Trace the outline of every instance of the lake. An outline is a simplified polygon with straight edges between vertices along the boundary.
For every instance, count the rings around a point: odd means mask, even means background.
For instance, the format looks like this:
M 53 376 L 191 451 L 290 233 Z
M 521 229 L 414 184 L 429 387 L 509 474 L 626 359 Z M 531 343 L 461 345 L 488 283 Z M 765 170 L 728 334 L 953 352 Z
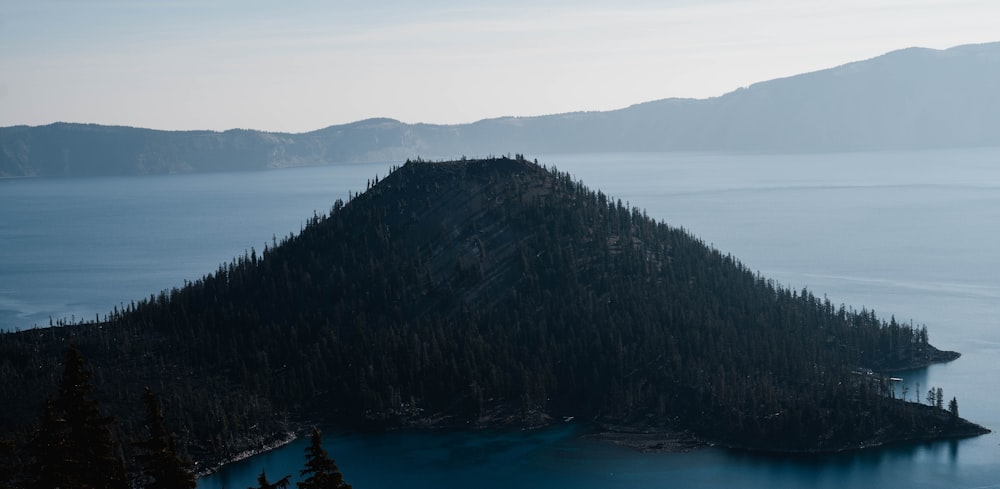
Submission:
M 588 185 L 647 211 L 650 216 L 687 229 L 756 270 L 796 289 L 804 287 L 833 301 L 928 326 L 932 344 L 964 353 L 958 361 L 903 374 L 912 391 L 940 385 L 948 399 L 957 397 L 962 415 L 992 429 L 1000 429 L 1000 225 L 1000 148 L 937 151 L 788 155 L 738 154 L 603 154 L 538 156 L 539 162 L 571 173 Z M 367 179 L 387 172 L 389 163 L 247 173 L 79 179 L 0 180 L 0 328 L 29 327 L 63 317 L 92 318 L 119 304 L 198 278 L 232 257 L 299 229 L 314 210 L 323 212 L 350 190 L 364 191 Z M 579 438 L 583 425 L 568 424 L 533 433 L 392 433 L 376 435 L 337 433 L 325 445 L 354 487 L 625 487 L 747 487 L 751 488 L 854 487 L 1000 488 L 1000 434 L 965 440 L 827 456 L 801 457 L 763 456 L 709 448 L 681 454 L 643 454 Z M 262 467 L 275 477 L 299 470 L 304 440 L 233 465 L 199 482 L 199 489 L 244 488 L 253 484 Z
M 197 279 L 247 251 L 258 250 L 292 232 L 297 233 L 314 212 L 328 213 L 337 197 L 347 200 L 349 191 L 365 191 L 367 179 L 388 173 L 390 163 L 238 173 L 69 179 L 0 179 L 0 330 L 49 325 L 49 319 L 91 318 L 109 312 L 113 307 Z

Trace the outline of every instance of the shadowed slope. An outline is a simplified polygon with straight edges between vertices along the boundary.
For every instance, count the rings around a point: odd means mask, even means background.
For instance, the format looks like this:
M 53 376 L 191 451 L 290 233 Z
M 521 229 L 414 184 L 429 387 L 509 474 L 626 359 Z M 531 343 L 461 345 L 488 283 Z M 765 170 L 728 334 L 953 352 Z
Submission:
M 332 422 L 346 427 L 538 425 L 561 415 L 690 431 L 705 439 L 736 446 L 774 450 L 832 450 L 909 440 L 982 434 L 983 429 L 934 408 L 914 406 L 893 399 L 886 380 L 877 375 L 856 375 L 857 369 L 891 370 L 956 358 L 927 344 L 925 330 L 883 321 L 870 312 L 841 309 L 806 292 L 785 290 L 679 229 L 655 221 L 569 178 L 518 157 L 441 163 L 408 162 L 346 204 L 337 201 L 329 217 L 315 216 L 302 232 L 259 254 L 254 251 L 198 281 L 114 313 L 106 323 L 1 335 L 0 342 L 2 420 L 8 428 L 31 419 L 48 389 L 60 350 L 71 337 L 94 363 L 98 390 L 123 418 L 124 432 L 136 432 L 136 399 L 144 384 L 162 392 L 166 415 L 186 428 L 179 441 L 202 458 L 243 448 L 302 420 Z

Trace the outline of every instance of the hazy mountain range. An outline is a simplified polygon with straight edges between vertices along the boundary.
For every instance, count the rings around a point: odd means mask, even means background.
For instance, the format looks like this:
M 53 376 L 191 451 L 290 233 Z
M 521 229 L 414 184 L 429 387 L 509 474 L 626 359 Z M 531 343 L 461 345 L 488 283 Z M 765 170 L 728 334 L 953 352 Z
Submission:
M 497 154 L 644 151 L 832 152 L 866 150 L 916 149 L 1000 145 L 1000 42 L 940 50 L 911 48 L 825 70 L 758 83 L 711 99 L 665 99 L 605 112 L 580 112 L 534 117 L 506 117 L 456 125 L 408 124 L 391 119 L 371 119 L 300 134 L 274 133 L 247 130 L 211 131 L 163 131 L 126 127 L 60 123 L 37 127 L 19 126 L 0 128 L 0 177 L 178 173 L 244 170 L 341 163 L 401 160 L 418 156 L 431 159 Z

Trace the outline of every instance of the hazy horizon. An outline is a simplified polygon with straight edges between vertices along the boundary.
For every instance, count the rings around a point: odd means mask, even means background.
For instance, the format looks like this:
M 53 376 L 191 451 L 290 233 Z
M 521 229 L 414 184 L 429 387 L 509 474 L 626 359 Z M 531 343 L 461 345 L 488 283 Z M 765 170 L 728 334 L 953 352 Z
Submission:
M 827 2 L 719 0 L 669 3 L 635 0 L 609 7 L 599 2 L 514 2 L 499 9 L 443 0 L 413 5 L 402 2 L 311 2 L 274 6 L 264 3 L 215 2 L 209 5 L 112 1 L 96 3 L 0 1 L 0 72 L 0 126 L 77 122 L 176 130 L 241 128 L 294 133 L 377 117 L 388 117 L 410 123 L 455 124 L 505 116 L 530 116 L 582 111 L 612 110 L 663 98 L 710 98 L 762 81 L 829 68 L 909 47 L 942 48 L 997 41 L 992 20 L 1000 15 L 1000 3 L 982 1 L 954 2 L 931 0 L 918 2 L 895 0 Z

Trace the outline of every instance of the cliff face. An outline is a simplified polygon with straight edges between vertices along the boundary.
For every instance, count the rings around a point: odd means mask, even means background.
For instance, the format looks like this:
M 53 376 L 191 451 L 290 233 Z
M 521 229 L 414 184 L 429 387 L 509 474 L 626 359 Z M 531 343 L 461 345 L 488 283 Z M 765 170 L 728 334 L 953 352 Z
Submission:
M 669 99 L 649 102 L 614 111 L 570 113 L 538 117 L 508 117 L 452 126 L 407 124 L 390 119 L 372 119 L 301 134 L 279 134 L 245 130 L 173 132 L 78 124 L 0 128 L 0 176 L 64 176 L 228 171 L 373 161 L 401 161 L 409 157 L 450 158 L 506 154 L 513 149 L 533 153 L 558 153 L 649 151 L 735 151 L 814 152 L 940 148 L 1000 145 L 1000 99 L 994 93 L 1000 82 L 1000 43 L 956 47 L 943 51 L 913 48 L 817 72 L 763 82 L 706 100 Z

